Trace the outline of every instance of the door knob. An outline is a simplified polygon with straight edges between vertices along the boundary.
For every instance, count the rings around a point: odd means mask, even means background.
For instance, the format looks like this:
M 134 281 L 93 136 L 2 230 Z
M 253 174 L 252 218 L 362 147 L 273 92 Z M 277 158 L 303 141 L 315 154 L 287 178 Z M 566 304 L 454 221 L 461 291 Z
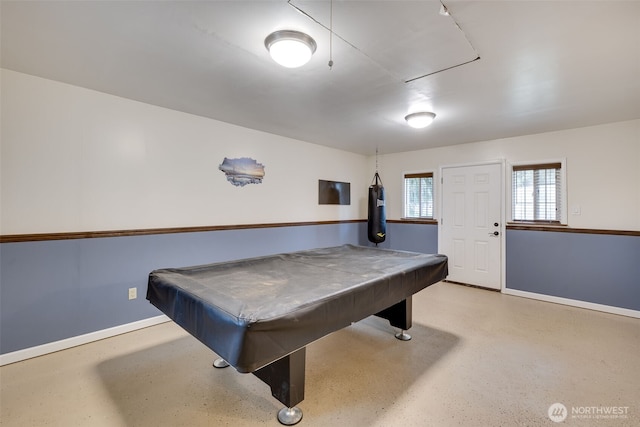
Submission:
M 497 236 L 500 234 L 498 233 L 500 232 L 496 231 L 492 233 L 489 233 L 489 236 Z

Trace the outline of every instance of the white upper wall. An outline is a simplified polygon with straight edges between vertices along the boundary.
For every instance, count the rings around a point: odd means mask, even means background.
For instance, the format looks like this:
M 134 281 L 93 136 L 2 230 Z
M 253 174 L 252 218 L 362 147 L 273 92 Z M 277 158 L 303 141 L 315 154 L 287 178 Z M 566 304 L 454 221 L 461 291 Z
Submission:
M 240 127 L 7 70 L 0 70 L 1 94 L 0 234 L 40 233 L 287 222 L 366 219 L 367 188 L 372 179 L 375 159 Z M 503 159 L 507 162 L 532 162 L 566 158 L 568 189 L 568 225 L 577 228 L 640 230 L 640 120 L 563 131 L 380 156 L 378 162 L 387 197 L 387 219 L 401 219 L 403 206 L 402 176 L 407 172 L 434 171 L 438 179 L 439 167 Z M 225 157 L 251 157 L 266 166 L 263 184 L 251 184 L 241 188 L 232 186 L 218 167 Z M 317 179 L 351 182 L 351 206 L 317 205 Z M 581 215 L 571 215 L 571 207 L 580 206 Z
M 1 90 L 1 209 L 0 234 L 18 234 L 290 222 L 360 219 L 366 217 L 367 177 L 367 157 L 158 107 L 8 70 L 0 70 Z M 234 187 L 218 168 L 225 158 L 249 157 L 266 166 L 263 183 Z M 351 182 L 351 206 L 318 205 L 318 179 Z
M 508 168 L 509 163 L 532 162 L 566 159 L 568 210 L 568 226 L 576 228 L 611 229 L 616 230 L 640 230 L 640 120 L 629 121 L 541 134 L 532 135 L 380 156 L 378 160 L 379 168 L 385 187 L 387 199 L 387 219 L 400 219 L 403 214 L 403 175 L 407 172 L 432 171 L 436 176 L 436 211 L 439 212 L 439 167 L 497 160 L 505 160 Z M 580 207 L 580 215 L 571 214 L 574 207 Z M 509 186 L 507 175 L 505 185 L 508 192 Z M 370 159 L 370 171 L 374 160 Z M 428 138 L 428 127 L 424 135 Z M 507 206 L 507 219 L 510 207 Z

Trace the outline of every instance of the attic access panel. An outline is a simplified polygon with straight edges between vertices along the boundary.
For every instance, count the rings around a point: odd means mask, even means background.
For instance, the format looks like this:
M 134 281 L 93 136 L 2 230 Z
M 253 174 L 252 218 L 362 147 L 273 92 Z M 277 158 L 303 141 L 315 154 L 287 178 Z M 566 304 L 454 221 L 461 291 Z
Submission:
M 464 33 L 451 16 L 444 16 L 440 14 L 441 3 L 434 1 L 423 2 L 415 1 L 333 1 L 332 14 L 330 1 L 323 2 L 299 0 L 291 0 L 290 4 L 328 29 L 332 27 L 334 36 L 342 39 L 396 78 L 406 82 L 475 60 L 479 56 Z M 333 57 L 336 65 L 341 58 Z M 320 44 L 325 41 L 317 40 Z

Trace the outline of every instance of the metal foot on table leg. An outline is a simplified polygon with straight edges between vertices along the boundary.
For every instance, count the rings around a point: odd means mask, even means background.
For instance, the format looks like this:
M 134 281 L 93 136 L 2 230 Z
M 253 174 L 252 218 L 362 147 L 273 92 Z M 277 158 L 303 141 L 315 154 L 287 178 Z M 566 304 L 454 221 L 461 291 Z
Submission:
M 303 414 L 301 410 L 297 407 L 293 407 L 289 408 L 285 407 L 280 410 L 277 417 L 279 422 L 284 425 L 294 425 L 298 423 L 302 418 Z
M 412 336 L 407 333 L 403 330 L 400 332 L 395 334 L 395 337 L 400 340 L 405 341 L 411 340 Z
M 217 368 L 225 368 L 229 366 L 229 363 L 227 362 L 222 358 L 218 358 L 213 362 L 213 366 Z

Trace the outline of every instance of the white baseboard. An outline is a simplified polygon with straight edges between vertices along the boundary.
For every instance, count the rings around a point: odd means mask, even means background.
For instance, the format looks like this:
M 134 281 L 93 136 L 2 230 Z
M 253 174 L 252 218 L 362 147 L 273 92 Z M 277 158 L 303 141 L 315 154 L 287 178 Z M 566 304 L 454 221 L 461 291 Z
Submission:
M 25 349 L 5 354 L 0 355 L 0 367 L 9 364 L 55 352 L 107 338 L 166 322 L 171 320 L 165 315 L 162 315 L 154 317 L 86 334 Z
M 502 290 L 503 294 L 516 296 L 539 300 L 587 309 L 636 318 L 640 318 L 640 311 L 605 305 L 576 300 L 553 296 L 506 288 Z

